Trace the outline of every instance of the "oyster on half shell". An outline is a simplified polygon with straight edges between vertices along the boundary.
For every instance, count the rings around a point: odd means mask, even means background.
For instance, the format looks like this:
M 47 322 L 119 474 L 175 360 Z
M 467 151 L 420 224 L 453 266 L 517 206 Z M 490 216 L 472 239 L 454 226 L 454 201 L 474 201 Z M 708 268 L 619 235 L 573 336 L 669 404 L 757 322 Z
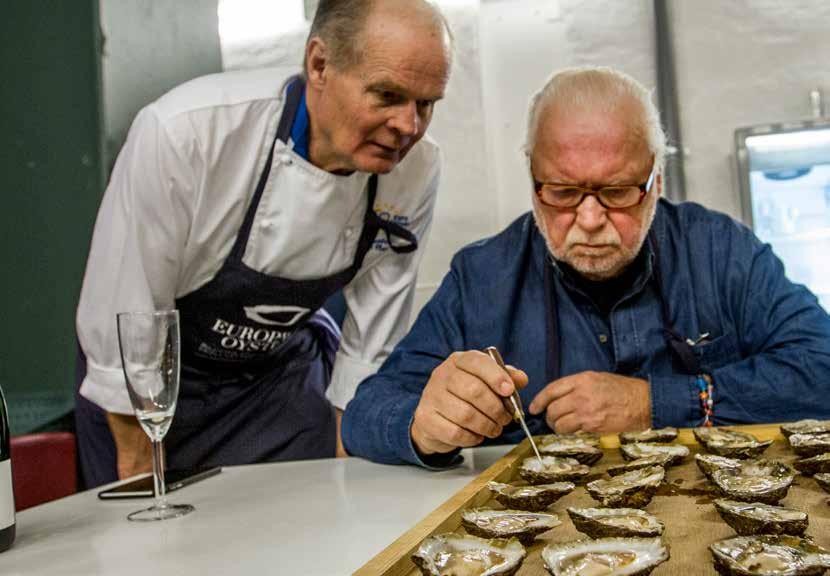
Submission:
M 830 493 L 830 473 L 819 473 L 814 475 L 814 478 L 821 488 Z
M 601 441 L 599 435 L 594 433 L 580 431 L 575 433 L 567 434 L 550 434 L 537 437 L 537 446 L 541 447 L 548 444 L 555 443 L 569 443 L 572 445 L 583 445 L 587 444 L 594 447 L 599 447 Z
M 553 456 L 542 456 L 541 461 L 535 457 L 525 458 L 519 468 L 519 476 L 530 484 L 544 484 L 565 481 L 576 482 L 584 478 L 590 473 L 590 469 L 587 465 L 581 464 L 573 458 L 564 458 Z
M 640 509 L 628 508 L 567 508 L 568 513 L 576 529 L 586 534 L 592 538 L 609 537 L 652 537 L 661 535 L 664 529 L 663 523 L 654 516 Z
M 667 467 L 674 457 L 667 453 L 657 453 L 650 456 L 647 456 L 620 464 L 611 466 L 606 471 L 610 476 L 615 476 L 636 470 L 657 465 Z
M 791 423 L 780 425 L 781 434 L 788 438 L 794 434 L 811 434 L 830 433 L 830 420 L 822 421 L 811 419 L 806 419 Z
M 557 515 L 516 510 L 499 510 L 483 508 L 464 509 L 461 514 L 461 523 L 467 532 L 473 535 L 486 538 L 517 538 L 523 545 L 529 545 L 537 535 L 547 531 L 562 524 Z
M 720 469 L 736 469 L 740 468 L 742 464 L 742 460 L 738 459 L 730 458 L 709 454 L 695 454 L 695 461 L 698 467 L 705 476 L 711 481 L 713 472 Z
M 776 504 L 780 499 L 784 498 L 795 476 L 795 470 L 783 463 L 765 460 L 744 460 L 738 468 L 721 468 L 712 472 L 711 480 L 723 494 L 735 500 L 746 502 L 761 502 L 767 504 Z
M 819 434 L 792 434 L 788 439 L 791 447 L 795 453 L 802 457 L 810 457 L 825 453 L 830 452 L 830 433 L 823 433 Z
M 816 545 L 810 538 L 788 535 L 759 535 L 755 536 L 740 536 L 716 542 L 709 547 L 713 557 L 714 566 L 719 573 L 725 575 L 753 576 L 768 575 L 797 576 L 820 575 L 830 566 L 830 555 L 828 551 Z
M 526 555 L 526 549 L 515 539 L 484 539 L 473 536 L 449 533 L 432 536 L 425 539 L 411 558 L 425 576 L 511 576 L 519 569 Z
M 644 576 L 649 574 L 660 564 L 669 559 L 669 551 L 658 536 L 657 538 L 605 538 L 547 545 L 541 553 L 546 568 L 554 576 L 598 575 L 609 576 L 625 575 L 630 576 Z
M 761 503 L 748 503 L 724 499 L 719 499 L 714 501 L 715 508 L 726 523 L 740 535 L 769 534 L 781 534 L 802 535 L 808 526 L 808 514 L 796 509 L 769 505 Z
M 660 453 L 667 454 L 672 457 L 667 466 L 672 466 L 678 464 L 691 453 L 686 446 L 674 444 L 633 443 L 620 445 L 620 450 L 624 459 L 630 461 Z
M 563 482 L 525 486 L 520 486 L 492 481 L 487 485 L 496 500 L 507 508 L 530 511 L 540 511 L 545 509 L 557 500 L 575 489 L 575 485 L 570 482 Z
M 586 485 L 587 492 L 605 507 L 627 507 L 636 508 L 645 507 L 651 500 L 665 476 L 665 469 L 661 466 L 654 466 L 622 474 L 608 479 L 601 479 L 590 482 Z
M 619 439 L 621 444 L 639 443 L 668 443 L 673 441 L 677 438 L 678 430 L 672 426 L 659 429 L 648 429 L 636 432 L 624 432 L 619 434 Z
M 753 458 L 757 457 L 772 444 L 773 440 L 760 441 L 753 435 L 744 432 L 723 428 L 711 427 L 698 427 L 693 430 L 694 435 L 698 442 L 708 451 L 721 456 L 735 458 Z
M 579 443 L 570 441 L 560 442 L 559 441 L 546 443 L 539 447 L 539 450 L 542 455 L 549 455 L 567 458 L 572 458 L 583 464 L 590 466 L 597 462 L 603 455 L 603 451 L 597 447 L 588 443 Z
M 806 476 L 818 473 L 830 473 L 830 452 L 819 454 L 819 455 L 798 460 L 793 463 L 793 467 Z

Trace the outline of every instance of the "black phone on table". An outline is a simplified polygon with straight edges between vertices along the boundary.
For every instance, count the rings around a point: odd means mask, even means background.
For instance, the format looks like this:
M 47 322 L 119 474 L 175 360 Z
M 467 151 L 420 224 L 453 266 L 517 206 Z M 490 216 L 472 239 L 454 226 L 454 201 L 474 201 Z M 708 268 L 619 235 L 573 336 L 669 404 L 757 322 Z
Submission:
M 103 500 L 153 497 L 153 476 L 150 474 L 117 486 L 103 490 L 98 493 L 98 498 Z M 172 492 L 186 486 L 213 476 L 221 472 L 221 466 L 207 469 L 171 469 L 165 471 L 166 492 Z

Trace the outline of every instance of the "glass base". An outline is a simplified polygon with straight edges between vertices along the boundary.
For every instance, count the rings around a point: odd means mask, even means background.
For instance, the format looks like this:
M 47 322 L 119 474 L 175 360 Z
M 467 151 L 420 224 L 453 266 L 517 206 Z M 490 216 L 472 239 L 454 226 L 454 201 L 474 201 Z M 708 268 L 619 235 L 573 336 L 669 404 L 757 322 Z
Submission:
M 156 521 L 169 519 L 183 516 L 191 512 L 195 509 L 192 505 L 182 504 L 177 505 L 169 504 L 161 506 L 154 506 L 134 512 L 128 515 L 127 519 L 131 521 Z

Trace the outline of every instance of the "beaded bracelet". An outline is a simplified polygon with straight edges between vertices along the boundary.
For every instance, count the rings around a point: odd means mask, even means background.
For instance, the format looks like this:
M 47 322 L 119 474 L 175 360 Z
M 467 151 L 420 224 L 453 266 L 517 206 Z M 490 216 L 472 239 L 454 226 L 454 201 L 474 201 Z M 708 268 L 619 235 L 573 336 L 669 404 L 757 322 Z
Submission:
M 699 395 L 703 417 L 702 426 L 709 427 L 713 425 L 712 421 L 713 415 L 713 393 L 714 387 L 711 379 L 708 375 L 702 374 L 698 374 L 696 378 L 696 383 L 699 389 Z

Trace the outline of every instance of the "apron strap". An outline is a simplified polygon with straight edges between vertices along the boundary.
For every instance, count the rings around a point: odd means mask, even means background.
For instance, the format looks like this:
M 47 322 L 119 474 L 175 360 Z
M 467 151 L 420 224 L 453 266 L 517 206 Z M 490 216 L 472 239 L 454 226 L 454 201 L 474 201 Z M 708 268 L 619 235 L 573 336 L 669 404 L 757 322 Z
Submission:
M 229 257 L 233 261 L 241 261 L 244 254 L 260 200 L 271 172 L 275 147 L 277 140 L 287 142 L 290 137 L 291 128 L 305 88 L 305 84 L 301 77 L 297 76 L 289 80 L 288 87 L 286 91 L 286 99 L 275 137 L 271 145 L 264 167 L 257 184 L 254 195 L 246 212 L 242 225 L 239 230 Z
M 554 272 L 550 254 L 546 255 L 544 265 L 545 314 L 546 322 L 546 368 L 547 382 L 551 382 L 561 377 L 560 336 L 556 290 L 553 276 Z

